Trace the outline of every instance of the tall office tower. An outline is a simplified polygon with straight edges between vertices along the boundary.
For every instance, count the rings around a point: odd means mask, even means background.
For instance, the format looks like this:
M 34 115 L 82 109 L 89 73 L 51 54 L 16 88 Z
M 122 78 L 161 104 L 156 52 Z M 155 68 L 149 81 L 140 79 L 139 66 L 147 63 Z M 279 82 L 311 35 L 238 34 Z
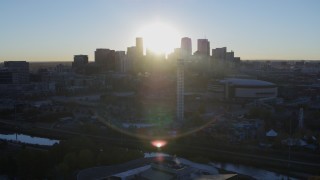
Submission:
M 136 47 L 134 46 L 130 47 L 127 47 L 127 70 L 129 71 L 133 71 L 135 70 L 135 66 L 134 68 L 135 64 L 137 51 L 136 53 Z
M 125 53 L 125 51 L 116 51 L 115 53 L 116 67 L 117 68 L 115 68 L 117 72 L 121 72 L 123 73 L 127 72 L 127 57 Z
M 8 71 L 12 73 L 12 83 L 15 84 L 24 84 L 29 83 L 29 62 L 23 61 L 5 61 L 4 64 L 4 66 Z
M 225 47 L 220 48 L 212 49 L 212 56 L 214 60 L 226 60 L 226 58 L 227 48 Z
M 231 52 L 227 52 L 226 55 L 226 60 L 232 62 L 234 61 L 234 53 L 232 50 Z
M 95 63 L 99 65 L 102 69 L 102 70 L 106 71 L 110 71 L 115 70 L 115 52 L 114 50 L 106 49 L 98 48 L 100 49 L 96 49 L 95 54 Z
M 96 49 L 95 54 L 95 63 L 99 64 L 103 64 L 106 63 L 108 57 L 108 53 L 109 54 L 111 50 L 110 49 L 106 49 L 100 48 L 98 49 Z
M 184 120 L 184 60 L 182 59 L 178 59 L 177 62 L 177 119 L 180 123 L 181 122 Z
M 197 43 L 198 47 L 197 54 L 206 56 L 210 56 L 210 42 L 206 39 L 198 39 L 198 43 L 197 41 L 198 45 Z
M 181 50 L 182 56 L 188 56 L 192 55 L 192 45 L 191 38 L 187 37 L 183 37 L 181 40 Z
M 88 55 L 74 55 L 74 60 L 72 64 L 72 67 L 75 68 L 86 65 L 87 63 L 88 65 Z
M 143 56 L 143 38 L 141 37 L 137 37 L 136 40 L 136 46 L 137 56 L 141 56 L 139 57 Z

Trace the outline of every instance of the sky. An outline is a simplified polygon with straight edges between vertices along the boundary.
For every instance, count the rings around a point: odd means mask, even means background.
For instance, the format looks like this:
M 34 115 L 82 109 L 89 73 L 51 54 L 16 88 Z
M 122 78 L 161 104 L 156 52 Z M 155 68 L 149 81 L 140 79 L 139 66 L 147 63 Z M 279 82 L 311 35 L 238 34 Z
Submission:
M 183 37 L 188 37 L 192 39 L 193 51 L 196 51 L 196 39 L 207 38 L 210 42 L 211 48 L 222 47 L 227 47 L 228 51 L 233 50 L 235 54 L 245 60 L 265 59 L 294 60 L 320 60 L 320 0 L 187 0 L 74 0 L 0 0 L 0 62 L 10 60 L 45 61 L 73 61 L 73 55 L 80 54 L 88 54 L 90 61 L 94 61 L 94 52 L 96 48 L 107 48 L 117 50 L 125 50 L 130 46 L 134 46 L 137 33 L 142 27 L 154 22 L 162 22 L 174 28 Z

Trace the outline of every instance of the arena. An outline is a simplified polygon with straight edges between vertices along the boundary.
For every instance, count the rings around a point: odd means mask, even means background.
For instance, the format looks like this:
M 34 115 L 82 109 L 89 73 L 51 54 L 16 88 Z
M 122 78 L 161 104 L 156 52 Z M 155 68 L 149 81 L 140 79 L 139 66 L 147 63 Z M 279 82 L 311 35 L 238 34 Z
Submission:
M 231 78 L 227 78 L 210 84 L 208 88 L 212 92 L 216 94 L 220 94 L 220 97 L 222 97 L 225 99 L 250 99 L 271 98 L 276 98 L 278 93 L 278 89 L 276 85 L 270 82 L 263 81 L 254 79 L 245 79 Z

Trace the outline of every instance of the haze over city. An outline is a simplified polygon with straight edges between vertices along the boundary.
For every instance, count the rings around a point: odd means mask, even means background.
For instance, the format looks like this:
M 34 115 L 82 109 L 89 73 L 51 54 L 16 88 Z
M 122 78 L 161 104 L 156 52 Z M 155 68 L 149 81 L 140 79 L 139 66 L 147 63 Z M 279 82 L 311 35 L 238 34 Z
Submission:
M 320 47 L 319 0 L 220 0 L 66 0 L 47 1 L 41 0 L 9 0 L 0 2 L 0 180 L 21 179 L 75 179 L 80 180 L 107 179 L 154 180 L 241 179 L 245 180 L 260 179 L 320 179 Z
M 234 50 L 243 60 L 258 60 L 262 59 L 269 60 L 320 60 L 320 35 L 320 26 L 317 22 L 320 16 L 318 9 L 320 2 L 316 0 L 305 1 L 293 0 L 278 1 L 274 0 L 257 2 L 252 0 L 238 1 L 198 1 L 194 0 L 178 1 L 148 1 L 136 0 L 130 1 L 126 0 L 114 1 L 42 1 L 38 0 L 24 1 L 13 0 L 0 2 L 1 39 L 0 50 L 0 61 L 15 60 L 42 61 L 71 61 L 74 54 L 89 54 L 89 61 L 94 61 L 94 49 L 99 48 L 108 48 L 118 50 L 125 50 L 134 44 L 135 37 L 143 37 L 145 46 L 152 50 L 167 53 L 172 52 L 175 47 L 180 47 L 180 39 L 186 36 L 192 39 L 193 53 L 196 49 L 196 40 L 205 38 L 209 40 L 212 48 L 221 47 L 226 47 L 230 50 Z

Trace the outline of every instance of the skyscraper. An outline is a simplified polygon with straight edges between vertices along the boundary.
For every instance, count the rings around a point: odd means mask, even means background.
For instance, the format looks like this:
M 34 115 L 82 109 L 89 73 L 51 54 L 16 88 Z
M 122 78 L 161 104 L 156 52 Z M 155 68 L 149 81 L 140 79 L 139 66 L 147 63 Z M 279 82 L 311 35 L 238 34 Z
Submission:
M 221 47 L 223 48 L 218 48 L 212 49 L 212 56 L 214 60 L 224 60 L 222 61 L 226 60 L 226 58 L 227 48 L 225 47 Z
M 99 65 L 102 69 L 103 70 L 115 70 L 115 52 L 114 50 L 99 48 L 101 49 L 96 49 L 95 54 L 95 63 Z
M 118 72 L 123 72 L 121 73 L 127 72 L 127 65 L 128 67 L 127 61 L 127 57 L 125 51 L 116 51 L 115 54 L 115 61 L 116 59 L 115 63 L 116 61 L 115 66 L 115 70 Z
M 131 46 L 133 47 L 127 47 L 127 70 L 130 71 L 134 71 L 136 67 L 135 68 L 136 60 L 136 56 L 137 52 L 136 50 L 136 46 Z
M 88 55 L 74 55 L 74 62 L 72 63 L 72 67 L 75 68 L 88 64 Z
M 5 61 L 4 64 L 4 66 L 8 71 L 12 73 L 12 83 L 15 84 L 24 84 L 29 83 L 29 62 L 23 61 Z
M 199 55 L 210 56 L 210 41 L 209 43 L 208 39 L 198 39 L 197 46 L 198 46 L 197 53 Z
M 182 56 L 188 56 L 192 55 L 192 47 L 191 38 L 187 37 L 183 37 L 181 40 L 181 50 Z
M 231 52 L 227 52 L 226 55 L 226 60 L 230 62 L 233 62 L 234 60 L 234 53 L 232 50 Z
M 136 46 L 137 56 L 143 56 L 143 38 L 141 37 L 137 37 L 136 40 Z
M 184 120 L 184 60 L 182 59 L 178 59 L 177 62 L 177 120 L 180 122 Z

